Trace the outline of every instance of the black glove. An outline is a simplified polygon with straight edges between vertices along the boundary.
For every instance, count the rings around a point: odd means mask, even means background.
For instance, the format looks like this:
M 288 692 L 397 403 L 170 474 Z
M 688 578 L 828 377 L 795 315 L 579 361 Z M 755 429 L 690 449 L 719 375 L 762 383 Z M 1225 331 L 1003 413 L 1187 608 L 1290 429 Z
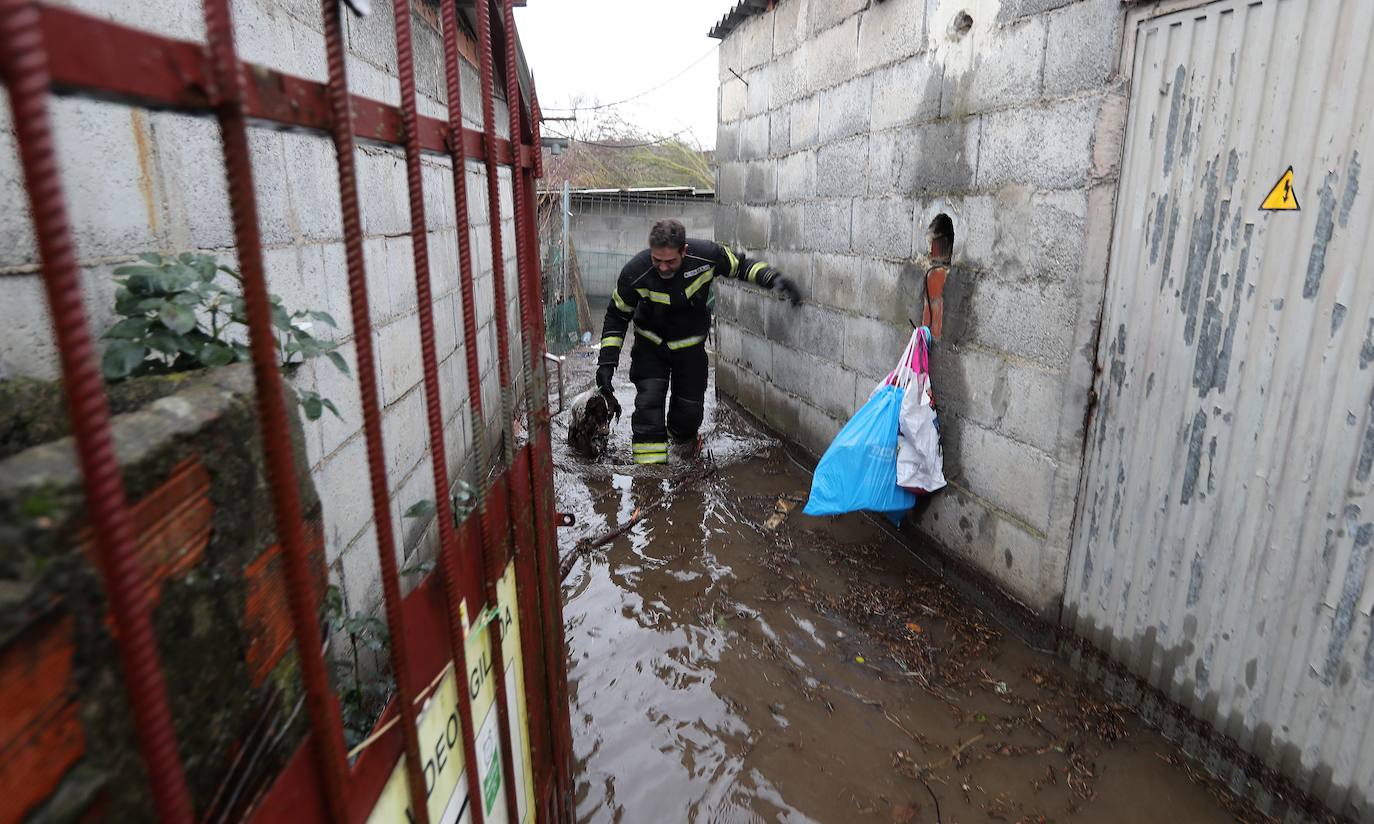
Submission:
M 779 274 L 774 280 L 772 284 L 772 289 L 778 292 L 794 306 L 799 306 L 802 302 L 802 295 L 798 286 L 791 280 L 783 275 Z
M 621 415 L 621 407 L 613 392 L 612 381 L 616 366 L 607 364 L 599 367 L 596 374 L 596 386 L 598 390 L 606 400 L 608 408 L 613 416 L 618 419 Z

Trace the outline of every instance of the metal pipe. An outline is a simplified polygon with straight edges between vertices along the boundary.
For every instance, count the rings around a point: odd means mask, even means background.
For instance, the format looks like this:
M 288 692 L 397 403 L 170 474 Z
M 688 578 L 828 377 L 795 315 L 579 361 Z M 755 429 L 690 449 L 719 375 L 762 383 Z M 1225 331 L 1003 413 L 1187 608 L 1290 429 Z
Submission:
M 270 313 L 243 100 L 243 92 L 228 0 L 204 0 L 203 7 L 207 39 L 213 67 L 213 107 L 220 126 L 236 245 L 239 256 L 260 427 L 271 489 L 278 537 L 283 549 L 289 604 L 299 661 L 301 666 L 325 805 L 334 821 L 345 822 L 348 791 L 340 713 L 320 653 L 319 611 L 311 578 L 286 407 Z
M 146 580 L 139 562 L 126 496 L 111 436 L 109 409 L 84 309 L 81 286 L 62 189 L 46 101 L 50 80 L 37 7 L 26 0 L 0 0 L 0 74 L 5 82 L 41 260 L 43 280 L 59 352 L 66 405 L 83 477 L 84 504 L 99 555 L 139 749 L 145 765 L 157 814 L 163 821 L 190 822 L 194 816 L 180 756 L 146 598 Z

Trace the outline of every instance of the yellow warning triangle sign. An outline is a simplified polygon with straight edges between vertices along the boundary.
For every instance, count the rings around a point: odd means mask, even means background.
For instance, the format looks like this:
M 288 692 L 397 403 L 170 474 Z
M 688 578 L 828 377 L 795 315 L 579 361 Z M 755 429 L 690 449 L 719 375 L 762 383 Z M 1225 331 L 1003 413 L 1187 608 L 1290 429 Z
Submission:
M 1261 210 L 1276 211 L 1281 211 L 1285 210 L 1298 211 L 1300 207 L 1293 189 L 1293 168 L 1290 166 L 1275 184 L 1264 200 L 1260 208 Z

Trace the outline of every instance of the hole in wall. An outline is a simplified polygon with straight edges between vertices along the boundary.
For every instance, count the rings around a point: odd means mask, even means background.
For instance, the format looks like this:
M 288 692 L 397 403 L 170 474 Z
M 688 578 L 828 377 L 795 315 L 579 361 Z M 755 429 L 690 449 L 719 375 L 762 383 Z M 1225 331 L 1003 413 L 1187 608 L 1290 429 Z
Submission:
M 960 11 L 953 20 L 950 27 L 949 35 L 952 40 L 958 40 L 965 36 L 971 29 L 973 25 L 973 17 L 966 11 Z
M 945 213 L 940 213 L 930 223 L 927 236 L 932 263 L 942 263 L 947 264 L 951 262 L 955 236 L 954 224 L 951 218 Z

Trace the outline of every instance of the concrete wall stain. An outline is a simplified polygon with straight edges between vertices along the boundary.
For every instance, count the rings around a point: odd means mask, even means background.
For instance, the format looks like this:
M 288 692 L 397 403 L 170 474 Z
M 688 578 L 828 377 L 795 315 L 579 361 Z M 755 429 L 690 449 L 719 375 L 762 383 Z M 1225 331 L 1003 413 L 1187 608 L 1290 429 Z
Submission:
M 1207 163 L 1202 182 L 1204 197 L 1202 209 L 1195 219 L 1182 292 L 1182 309 L 1185 315 L 1184 339 L 1187 344 L 1193 344 L 1199 320 L 1198 312 L 1202 289 L 1202 279 L 1212 250 L 1217 213 L 1218 169 L 1219 157 L 1215 157 Z
M 1349 218 L 1359 186 L 1359 179 L 1361 168 L 1358 149 L 1353 153 L 1347 169 L 1346 187 L 1342 199 L 1339 221 L 1341 228 L 1347 227 Z
M 1320 676 L 1321 682 L 1326 686 L 1332 686 L 1341 663 L 1344 649 L 1353 627 L 1356 605 L 1363 591 L 1374 534 L 1374 523 L 1363 523 L 1356 529 L 1354 536 L 1354 547 L 1342 586 L 1341 594 L 1331 621 L 1331 634 Z
M 1186 70 L 1183 65 L 1179 65 L 1176 70 L 1174 79 L 1172 83 L 1172 95 L 1163 149 L 1163 174 L 1165 178 L 1169 177 L 1173 168 L 1175 147 L 1178 131 L 1186 74 Z
M 1193 419 L 1188 437 L 1188 453 L 1183 474 L 1180 500 L 1182 504 L 1187 505 L 1191 500 L 1196 490 L 1196 485 L 1200 469 L 1204 437 L 1208 421 L 1208 416 L 1204 410 L 1198 410 Z

